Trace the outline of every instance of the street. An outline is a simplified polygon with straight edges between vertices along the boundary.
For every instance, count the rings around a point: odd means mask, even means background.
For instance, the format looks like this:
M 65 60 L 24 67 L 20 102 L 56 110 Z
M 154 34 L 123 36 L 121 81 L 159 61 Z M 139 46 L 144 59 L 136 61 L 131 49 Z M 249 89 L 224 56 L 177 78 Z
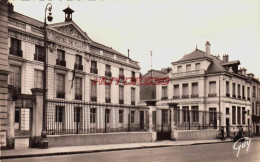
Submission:
M 145 161 L 149 162 L 154 161 L 164 161 L 162 162 L 173 161 L 248 161 L 252 162 L 255 161 L 259 161 L 260 157 L 260 140 L 252 140 L 250 145 L 249 154 L 242 154 L 237 158 L 233 153 L 233 142 L 226 143 L 208 144 L 197 145 L 181 146 L 168 147 L 162 148 L 157 148 L 143 149 L 133 150 L 117 151 L 94 153 L 79 154 L 67 155 L 55 156 L 37 157 L 29 158 L 13 159 L 1 160 L 4 162 L 28 162 L 26 161 L 39 162 L 47 161 L 49 162 L 56 161 L 56 162 L 60 161 L 65 162 L 74 161 L 81 162 L 90 161 L 107 162 L 111 161 L 115 162 L 130 161 Z

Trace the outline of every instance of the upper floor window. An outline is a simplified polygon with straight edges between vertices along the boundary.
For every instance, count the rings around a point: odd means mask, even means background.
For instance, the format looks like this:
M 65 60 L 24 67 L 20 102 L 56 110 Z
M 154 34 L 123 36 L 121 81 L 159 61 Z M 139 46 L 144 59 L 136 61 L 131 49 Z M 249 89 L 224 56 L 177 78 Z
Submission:
M 256 86 L 253 86 L 253 95 L 251 96 L 256 97 Z
M 119 88 L 119 103 L 122 104 L 124 103 L 124 86 L 120 85 Z
M 111 101 L 111 85 L 105 85 L 105 101 L 106 103 L 110 103 Z
M 242 89 L 242 99 L 245 99 L 245 86 L 243 84 Z
M 132 87 L 131 90 L 131 105 L 135 105 L 135 88 Z
M 136 81 L 135 74 L 135 72 L 133 70 L 131 73 L 131 81 L 134 82 Z
M 162 98 L 161 99 L 163 100 L 168 99 L 168 95 L 167 86 L 162 86 Z
M 236 97 L 236 84 L 234 82 L 232 85 L 232 91 L 233 97 Z
M 65 98 L 65 76 L 62 74 L 57 74 L 56 88 L 56 92 L 57 98 Z
M 21 67 L 17 66 L 10 65 L 10 73 L 8 77 L 8 84 L 13 86 L 19 89 L 18 90 L 20 93 L 21 91 Z
M 174 89 L 173 92 L 175 97 L 178 98 L 179 98 L 180 93 L 179 92 L 179 85 L 174 85 Z
M 91 61 L 91 65 L 90 72 L 96 74 L 98 74 L 97 63 L 96 61 Z
M 23 57 L 23 53 L 21 49 L 21 40 L 15 39 L 16 38 L 11 38 L 11 45 L 9 49 L 9 53 L 12 55 Z
M 213 97 L 216 96 L 216 81 L 213 81 L 209 82 L 209 97 Z
M 186 71 L 191 71 L 191 64 L 187 64 L 189 65 L 186 65 Z
M 112 73 L 111 75 L 111 65 L 106 65 L 105 74 L 105 76 L 111 77 Z
M 188 98 L 189 97 L 189 93 L 188 84 L 182 84 L 182 98 Z
M 97 100 L 97 82 L 93 80 L 91 80 L 91 101 L 92 101 L 96 102 Z
M 75 99 L 78 100 L 82 100 L 82 78 L 76 77 L 75 78 Z
M 41 88 L 42 90 L 43 86 L 43 71 L 38 70 L 34 70 L 34 87 L 37 88 Z
M 241 86 L 242 85 L 238 84 L 237 91 L 238 98 L 241 98 Z
M 36 45 L 35 44 L 35 49 L 34 60 L 41 61 L 43 62 L 44 60 L 44 47 Z
M 57 57 L 56 64 L 62 66 L 66 66 L 65 55 L 65 51 L 61 50 L 58 49 L 57 52 Z
M 200 70 L 200 63 L 196 63 L 195 66 L 195 70 Z
M 82 56 L 80 55 L 76 55 L 75 65 L 75 69 L 82 70 L 83 70 L 82 60 Z
M 192 93 L 193 97 L 198 97 L 198 83 L 192 83 Z
M 182 66 L 178 66 L 177 69 L 178 74 L 179 73 L 182 72 Z
M 250 87 L 247 87 L 247 97 L 249 101 L 250 99 Z
M 226 81 L 226 96 L 229 97 L 230 97 L 230 96 L 229 87 L 230 89 L 229 85 L 229 81 Z

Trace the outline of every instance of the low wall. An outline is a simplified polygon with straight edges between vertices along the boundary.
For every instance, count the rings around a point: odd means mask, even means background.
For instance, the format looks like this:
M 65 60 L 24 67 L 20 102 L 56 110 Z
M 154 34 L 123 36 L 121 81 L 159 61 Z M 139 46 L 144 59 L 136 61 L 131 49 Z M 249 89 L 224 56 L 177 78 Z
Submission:
M 85 134 L 57 135 L 49 135 L 47 136 L 49 145 L 49 147 L 71 146 L 90 145 L 111 144 L 132 143 L 152 142 L 152 133 L 150 132 L 124 132 L 120 133 L 115 133 L 95 134 Z
M 192 140 L 201 140 L 216 139 L 217 131 L 215 129 L 209 130 L 174 130 L 174 136 L 175 140 L 179 141 Z

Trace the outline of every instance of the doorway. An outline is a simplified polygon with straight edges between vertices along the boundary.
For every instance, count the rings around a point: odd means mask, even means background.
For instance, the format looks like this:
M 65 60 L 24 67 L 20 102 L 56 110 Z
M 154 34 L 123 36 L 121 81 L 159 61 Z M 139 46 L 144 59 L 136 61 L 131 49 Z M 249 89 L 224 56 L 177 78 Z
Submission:
M 140 130 L 144 130 L 144 111 L 140 111 Z
M 230 126 L 230 122 L 229 118 L 226 118 L 226 129 L 227 137 L 230 137 L 230 131 L 229 130 Z

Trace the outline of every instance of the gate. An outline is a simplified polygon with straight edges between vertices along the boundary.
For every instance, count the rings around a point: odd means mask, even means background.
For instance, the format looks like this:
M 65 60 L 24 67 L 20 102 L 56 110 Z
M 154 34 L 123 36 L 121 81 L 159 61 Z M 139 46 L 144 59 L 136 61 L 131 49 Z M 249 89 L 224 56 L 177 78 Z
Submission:
M 171 122 L 170 116 L 171 118 L 170 114 L 170 110 L 161 110 L 161 119 L 160 124 L 156 126 L 157 135 L 157 139 L 158 141 L 167 140 L 171 140 L 171 129 L 170 120 Z

